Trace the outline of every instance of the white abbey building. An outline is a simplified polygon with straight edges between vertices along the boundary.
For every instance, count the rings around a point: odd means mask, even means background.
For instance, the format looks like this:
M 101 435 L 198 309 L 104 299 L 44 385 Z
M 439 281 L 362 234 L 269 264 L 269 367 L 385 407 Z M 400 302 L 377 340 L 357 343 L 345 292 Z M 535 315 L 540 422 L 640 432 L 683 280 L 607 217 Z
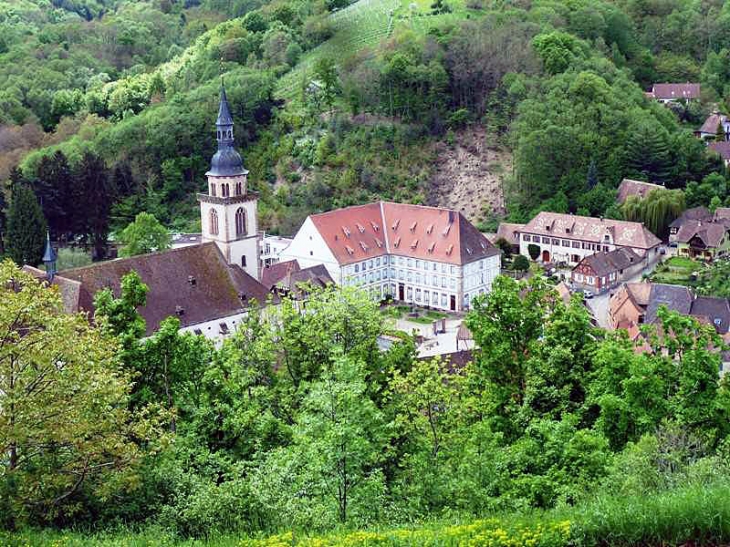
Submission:
M 500 271 L 500 252 L 461 213 L 439 208 L 384 202 L 350 207 L 308 217 L 289 246 L 281 255 L 281 260 L 297 260 L 302 267 L 323 264 L 336 284 L 363 286 L 375 299 L 390 296 L 399 301 L 451 311 L 459 311 L 469 308 L 472 298 L 490 291 L 492 283 Z

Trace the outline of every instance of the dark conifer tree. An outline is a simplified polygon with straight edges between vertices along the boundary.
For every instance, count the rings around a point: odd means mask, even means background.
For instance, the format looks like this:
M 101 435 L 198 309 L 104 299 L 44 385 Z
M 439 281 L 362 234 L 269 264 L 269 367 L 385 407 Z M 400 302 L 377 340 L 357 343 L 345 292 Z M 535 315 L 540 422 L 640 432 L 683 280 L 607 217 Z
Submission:
M 673 163 L 670 151 L 668 136 L 663 128 L 653 126 L 647 123 L 640 123 L 635 125 L 627 140 L 627 166 L 629 175 L 640 179 L 665 184 L 671 177 Z
M 116 193 L 113 180 L 102 158 L 91 152 L 86 152 L 77 166 L 75 172 L 75 184 L 81 195 L 81 201 L 83 214 L 79 215 L 76 230 L 87 235 L 93 248 L 93 257 L 100 260 L 106 256 L 107 244 L 107 239 L 109 231 L 111 210 Z
M 14 188 L 8 213 L 6 238 L 7 242 L 7 254 L 19 265 L 28 264 L 34 266 L 40 263 L 43 253 L 46 237 L 47 225 L 37 198 L 29 184 L 20 181 Z
M 72 230 L 75 217 L 83 213 L 78 208 L 78 197 L 75 193 L 73 177 L 66 157 L 60 150 L 51 156 L 46 156 L 41 159 L 37 170 L 36 193 L 39 198 L 52 235 L 64 239 Z

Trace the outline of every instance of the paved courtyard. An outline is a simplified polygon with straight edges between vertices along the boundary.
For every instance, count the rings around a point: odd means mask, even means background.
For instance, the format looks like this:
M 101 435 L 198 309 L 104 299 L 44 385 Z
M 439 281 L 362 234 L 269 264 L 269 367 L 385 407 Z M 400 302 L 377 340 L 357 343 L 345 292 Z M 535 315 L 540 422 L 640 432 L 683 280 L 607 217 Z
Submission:
M 396 327 L 400 330 L 411 334 L 414 330 L 424 338 L 424 342 L 417 347 L 418 357 L 427 357 L 452 353 L 466 349 L 472 349 L 474 345 L 473 341 L 464 342 L 460 342 L 457 349 L 457 331 L 463 319 L 446 319 L 446 332 L 434 335 L 432 324 L 423 324 L 417 323 L 403 319 L 396 320 Z

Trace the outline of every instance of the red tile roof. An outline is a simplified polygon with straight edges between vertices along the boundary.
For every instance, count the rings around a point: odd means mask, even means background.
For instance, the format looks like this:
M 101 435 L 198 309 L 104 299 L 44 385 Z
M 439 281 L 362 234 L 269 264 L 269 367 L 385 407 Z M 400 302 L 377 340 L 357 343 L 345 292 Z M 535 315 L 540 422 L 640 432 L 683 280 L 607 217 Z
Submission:
M 241 313 L 255 300 L 261 305 L 265 304 L 269 294 L 265 287 L 236 265 L 229 265 L 215 243 L 210 242 L 146 255 L 98 263 L 87 267 L 62 271 L 55 276 L 80 282 L 78 309 L 93 312 L 93 299 L 96 292 L 109 286 L 118 297 L 122 277 L 134 269 L 148 287 L 147 305 L 138 310 L 147 323 L 147 335 L 151 335 L 165 318 L 177 315 L 183 327 Z
M 600 243 L 604 241 L 604 235 L 610 234 L 614 244 L 618 246 L 624 246 L 642 249 L 651 249 L 662 242 L 642 224 L 637 222 L 622 221 L 548 212 L 541 212 L 528 223 L 522 233 L 543 235 L 589 242 Z
M 340 264 L 348 264 L 387 254 L 391 254 L 454 264 L 464 264 L 501 253 L 461 214 L 447 209 L 387 202 L 377 202 L 366 205 L 349 207 L 311 216 L 311 220 Z
M 675 99 L 698 99 L 700 96 L 700 83 L 662 83 L 660 84 L 654 84 L 652 88 L 652 96 L 656 99 L 662 99 L 666 100 Z

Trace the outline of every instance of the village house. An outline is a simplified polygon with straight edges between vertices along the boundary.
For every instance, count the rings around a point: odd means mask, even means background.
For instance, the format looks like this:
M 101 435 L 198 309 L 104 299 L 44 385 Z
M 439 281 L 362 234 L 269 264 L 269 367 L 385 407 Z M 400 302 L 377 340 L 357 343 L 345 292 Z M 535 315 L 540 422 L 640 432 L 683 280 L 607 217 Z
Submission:
M 283 260 L 296 260 L 303 268 L 320 264 L 325 266 L 334 282 L 340 285 L 360 286 L 377 299 L 390 297 L 398 301 L 452 311 L 460 311 L 468 308 L 473 298 L 489 292 L 493 281 L 500 272 L 500 252 L 461 213 L 439 208 L 384 202 L 383 201 L 309 216 L 281 256 Z
M 660 307 L 664 306 L 670 310 L 697 318 L 700 322 L 713 326 L 718 334 L 727 335 L 730 330 L 730 302 L 725 298 L 701 296 L 695 296 L 689 288 L 683 286 L 651 283 L 626 283 L 612 295 L 609 301 L 609 320 L 612 328 L 627 328 L 645 323 L 653 323 L 657 321 L 657 313 Z
M 631 248 L 619 248 L 609 252 L 602 251 L 584 258 L 571 270 L 571 280 L 574 287 L 591 291 L 596 294 L 611 288 L 641 272 L 647 264 L 646 258 L 639 257 Z
M 703 141 L 716 141 L 719 132 L 722 136 L 722 141 L 730 141 L 730 121 L 725 115 L 715 111 L 708 116 L 700 128 L 694 134 Z
M 682 100 L 686 101 L 699 100 L 700 96 L 700 83 L 659 83 L 653 85 L 651 91 L 646 93 L 647 97 L 655 100 L 664 104 L 676 102 Z
M 726 141 L 720 142 L 711 142 L 709 145 L 709 149 L 717 153 L 721 157 L 726 168 L 730 166 L 730 142 Z
M 510 246 L 512 254 L 519 254 L 520 240 L 520 234 L 525 225 L 523 224 L 501 222 L 498 227 L 497 233 L 492 237 L 491 241 L 496 244 L 497 241 L 501 239 L 507 242 Z
M 726 256 L 730 247 L 730 222 L 716 222 L 688 221 L 681 226 L 676 234 L 677 255 L 697 259 L 710 261 L 717 258 Z
M 649 297 L 652 285 L 649 283 L 625 283 L 612 295 L 609 301 L 608 312 L 609 323 L 614 329 L 617 328 L 627 327 L 632 324 L 638 325 L 643 324 L 645 319 L 646 309 L 649 303 Z
M 537 259 L 545 263 L 564 263 L 573 267 L 587 256 L 600 252 L 609 252 L 619 248 L 629 248 L 649 265 L 658 260 L 661 241 L 641 223 L 547 212 L 541 212 L 522 229 L 520 243 L 520 253 L 530 257 L 530 246 L 535 246 L 537 251 Z
M 730 208 L 717 208 L 713 214 L 705 207 L 696 207 L 687 210 L 669 226 L 669 241 L 671 246 L 676 247 L 678 255 L 707 260 L 711 260 L 717 257 L 726 255 L 730 246 Z
M 664 186 L 643 181 L 634 180 L 625 178 L 620 184 L 617 190 L 616 202 L 620 205 L 624 203 L 630 196 L 636 196 L 641 199 L 644 199 L 651 191 L 664 188 Z

